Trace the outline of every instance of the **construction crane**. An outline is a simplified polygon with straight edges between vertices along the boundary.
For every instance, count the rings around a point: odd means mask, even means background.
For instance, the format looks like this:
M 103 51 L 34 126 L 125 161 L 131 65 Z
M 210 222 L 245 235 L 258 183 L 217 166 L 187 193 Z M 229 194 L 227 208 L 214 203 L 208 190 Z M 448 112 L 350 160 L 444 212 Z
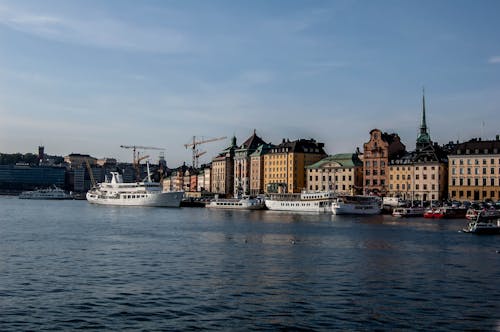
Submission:
M 194 135 L 191 143 L 184 144 L 184 145 L 186 149 L 190 147 L 191 147 L 192 151 L 192 165 L 195 169 L 199 167 L 199 157 L 204 154 L 203 152 L 199 152 L 198 149 L 198 145 L 216 141 L 223 140 L 227 138 L 226 136 L 217 138 L 207 139 L 197 140 L 195 135 Z
M 127 145 L 120 145 L 121 148 L 128 149 L 132 149 L 133 151 L 133 166 L 136 170 L 136 177 L 139 182 L 140 178 L 140 174 L 139 163 L 143 160 L 149 158 L 149 156 L 148 155 L 140 157 L 139 156 L 139 151 L 136 150 L 160 150 L 164 151 L 165 149 L 164 148 L 150 147 L 145 146 Z

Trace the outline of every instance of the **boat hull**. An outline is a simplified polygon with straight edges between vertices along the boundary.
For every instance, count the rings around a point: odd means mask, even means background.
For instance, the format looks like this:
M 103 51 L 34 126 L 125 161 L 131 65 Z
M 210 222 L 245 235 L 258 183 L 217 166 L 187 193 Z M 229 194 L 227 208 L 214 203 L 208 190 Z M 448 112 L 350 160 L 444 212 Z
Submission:
M 214 200 L 205 206 L 208 208 L 217 209 L 226 209 L 247 210 L 260 210 L 265 208 L 265 204 L 262 200 L 248 199 L 244 199 L 240 200 L 236 199 L 225 199 L 221 200 Z
M 304 212 L 310 212 L 325 213 L 330 212 L 331 201 L 327 200 L 321 200 L 299 201 L 273 200 L 268 200 L 266 199 L 265 203 L 266 207 L 270 210 L 281 211 Z
M 126 206 L 135 206 L 158 207 L 179 207 L 183 196 L 183 192 L 173 192 L 151 193 L 144 195 L 145 197 L 128 198 L 124 198 L 121 196 L 117 197 L 113 197 L 99 196 L 93 193 L 88 192 L 86 196 L 89 203 L 103 205 Z
M 381 213 L 381 211 L 380 207 L 370 206 L 354 206 L 347 204 L 340 205 L 340 204 L 333 203 L 332 206 L 332 211 L 334 215 L 376 215 Z

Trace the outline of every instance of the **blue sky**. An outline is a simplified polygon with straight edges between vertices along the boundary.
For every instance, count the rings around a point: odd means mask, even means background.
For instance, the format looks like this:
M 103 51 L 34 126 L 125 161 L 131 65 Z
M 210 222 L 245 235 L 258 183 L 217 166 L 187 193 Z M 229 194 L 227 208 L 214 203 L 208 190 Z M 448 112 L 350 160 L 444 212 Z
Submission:
M 175 166 L 192 158 L 184 146 L 194 135 L 205 138 L 236 135 L 240 143 L 255 130 L 264 140 L 277 143 L 283 138 L 314 138 L 325 143 L 329 154 L 353 151 L 367 141 L 372 128 L 398 133 L 409 150 L 413 149 L 420 125 L 422 89 L 425 85 L 428 126 L 432 139 L 440 143 L 477 137 L 493 139 L 500 129 L 500 1 L 213 1 L 49 1 L 0 1 L 0 152 L 35 152 L 39 144 L 44 144 L 48 154 L 88 153 L 96 157 L 115 157 L 124 161 L 131 161 L 131 151 L 120 149 L 120 145 L 144 145 L 165 148 L 169 166 Z M 228 143 L 230 139 L 201 146 L 209 152 L 200 161 L 206 162 Z

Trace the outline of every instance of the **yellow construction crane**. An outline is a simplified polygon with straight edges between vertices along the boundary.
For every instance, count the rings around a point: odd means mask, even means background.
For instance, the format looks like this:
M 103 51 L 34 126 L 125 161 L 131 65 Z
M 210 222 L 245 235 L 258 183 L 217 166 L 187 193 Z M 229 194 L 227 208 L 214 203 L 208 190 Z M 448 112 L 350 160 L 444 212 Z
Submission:
M 227 138 L 226 136 L 217 138 L 196 140 L 196 136 L 193 136 L 192 142 L 190 143 L 184 144 L 184 145 L 186 149 L 190 147 L 191 147 L 192 151 L 192 165 L 195 169 L 199 167 L 198 162 L 199 164 L 199 157 L 205 153 L 203 152 L 199 152 L 198 149 L 198 145 L 216 141 L 223 140 Z
M 160 150 L 164 151 L 165 149 L 164 148 L 150 147 L 145 146 L 129 145 L 120 145 L 121 148 L 128 149 L 132 149 L 133 151 L 133 166 L 136 170 L 136 176 L 137 180 L 140 180 L 140 175 L 139 162 L 143 160 L 149 158 L 149 156 L 148 155 L 140 157 L 139 156 L 139 151 L 136 150 Z

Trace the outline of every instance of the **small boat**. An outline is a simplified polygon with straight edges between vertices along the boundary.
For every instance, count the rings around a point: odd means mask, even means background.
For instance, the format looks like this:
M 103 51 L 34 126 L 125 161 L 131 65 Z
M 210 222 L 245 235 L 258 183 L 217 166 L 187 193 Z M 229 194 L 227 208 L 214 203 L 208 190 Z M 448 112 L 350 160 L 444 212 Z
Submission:
M 430 208 L 432 209 L 428 209 L 424 212 L 423 217 L 426 218 L 440 219 L 444 217 L 444 212 L 442 208 Z
M 59 200 L 72 199 L 72 196 L 60 188 L 56 186 L 52 186 L 52 187 L 44 189 L 39 189 L 32 191 L 24 191 L 19 195 L 19 199 L 26 199 L 49 200 Z
M 243 198 L 223 199 L 216 198 L 210 201 L 206 206 L 207 208 L 226 209 L 233 209 L 254 210 L 265 209 L 265 203 L 263 199 L 259 197 L 255 198 L 245 197 L 241 197 Z
M 482 212 L 477 215 L 476 219 L 468 223 L 467 227 L 462 230 L 466 233 L 481 234 L 500 234 L 500 218 L 484 212 Z
M 379 198 L 374 196 L 350 195 L 339 196 L 339 197 L 333 201 L 331 207 L 333 214 L 338 215 L 342 214 L 361 215 L 373 215 L 381 213 L 381 203 Z
M 331 204 L 337 196 L 337 193 L 333 191 L 320 191 L 312 192 L 304 191 L 300 193 L 271 194 L 268 198 L 265 199 L 265 205 L 269 210 L 303 212 L 317 212 L 322 213 L 327 212 L 331 212 Z
M 398 207 L 400 208 L 395 208 L 392 213 L 392 216 L 397 217 L 420 217 L 424 216 L 425 208 L 421 207 L 408 207 L 406 208 L 402 207 Z

